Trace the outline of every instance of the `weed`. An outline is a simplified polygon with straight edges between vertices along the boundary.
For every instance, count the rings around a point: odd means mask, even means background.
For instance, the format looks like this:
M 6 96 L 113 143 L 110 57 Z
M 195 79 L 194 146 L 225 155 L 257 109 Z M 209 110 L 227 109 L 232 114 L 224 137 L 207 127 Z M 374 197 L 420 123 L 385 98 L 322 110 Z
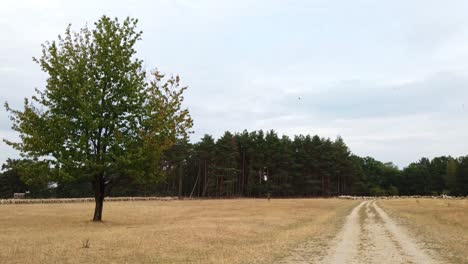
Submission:
M 82 248 L 87 248 L 85 249 L 90 248 L 90 240 L 88 239 L 86 239 L 82 241 Z

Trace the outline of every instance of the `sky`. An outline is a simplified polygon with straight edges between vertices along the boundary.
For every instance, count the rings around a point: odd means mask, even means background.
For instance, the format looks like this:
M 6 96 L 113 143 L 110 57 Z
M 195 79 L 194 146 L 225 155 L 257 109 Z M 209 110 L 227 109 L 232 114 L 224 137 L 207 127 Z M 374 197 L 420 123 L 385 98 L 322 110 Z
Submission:
M 333 138 L 341 136 L 354 154 L 373 157 L 384 162 L 393 162 L 401 168 L 424 157 L 432 158 L 441 155 L 464 156 L 468 153 L 468 1 L 395 0 L 391 1 L 306 0 L 302 1 L 272 0 L 240 0 L 230 1 L 208 0 L 98 1 L 21 0 L 0 0 L 0 103 L 7 101 L 14 108 L 21 108 L 25 97 L 32 97 L 35 88 L 44 89 L 47 77 L 32 60 L 32 56 L 40 56 L 42 42 L 56 40 L 70 22 L 74 31 L 86 25 L 90 26 L 103 15 L 122 18 L 129 16 L 139 19 L 139 27 L 143 32 L 142 40 L 137 44 L 138 57 L 144 60 L 144 69 L 151 70 L 157 68 L 167 74 L 179 74 L 184 84 L 189 86 L 184 100 L 195 122 L 191 142 L 196 142 L 206 133 L 219 138 L 226 130 L 234 132 L 274 129 L 281 135 L 307 134 Z M 18 141 L 18 135 L 12 130 L 8 114 L 2 106 L 0 110 L 0 138 Z M 0 146 L 0 164 L 8 158 L 17 158 L 19 154 L 1 141 Z

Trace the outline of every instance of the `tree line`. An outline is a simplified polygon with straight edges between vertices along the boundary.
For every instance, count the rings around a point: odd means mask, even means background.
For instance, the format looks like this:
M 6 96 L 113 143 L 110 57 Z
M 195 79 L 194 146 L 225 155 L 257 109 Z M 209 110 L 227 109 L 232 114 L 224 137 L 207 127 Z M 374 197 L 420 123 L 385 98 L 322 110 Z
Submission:
M 317 136 L 301 135 L 292 137 L 280 136 L 273 130 L 265 132 L 259 131 L 236 133 L 226 132 L 218 140 L 207 134 L 197 144 L 182 140 L 163 153 L 159 181 L 149 183 L 140 181 L 136 178 L 123 175 L 108 190 L 108 196 L 170 196 L 215 198 L 234 197 L 309 197 L 345 195 L 370 195 L 374 196 L 393 195 L 468 195 L 468 156 L 457 158 L 448 156 L 436 157 L 431 160 L 423 158 L 402 169 L 391 163 L 381 162 L 371 157 L 361 157 L 353 155 L 341 137 L 334 140 Z M 56 183 L 25 181 L 21 179 L 37 179 L 31 175 L 24 174 L 38 172 L 25 170 L 33 160 L 8 160 L 3 166 L 3 172 L 0 176 L 0 197 L 9 198 L 15 192 L 29 191 L 29 197 L 87 197 L 93 195 L 92 184 L 80 178 Z

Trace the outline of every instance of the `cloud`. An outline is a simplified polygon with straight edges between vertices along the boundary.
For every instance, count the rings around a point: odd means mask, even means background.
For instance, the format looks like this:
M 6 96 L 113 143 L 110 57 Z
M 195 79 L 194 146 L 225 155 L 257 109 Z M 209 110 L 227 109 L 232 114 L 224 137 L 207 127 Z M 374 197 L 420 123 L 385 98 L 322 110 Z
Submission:
M 206 102 L 191 109 L 196 121 L 194 140 L 206 133 L 220 136 L 224 130 L 240 131 L 244 129 L 274 129 L 281 133 L 291 136 L 295 134 L 314 134 L 334 138 L 340 134 L 356 154 L 374 156 L 385 161 L 393 161 L 400 166 L 404 166 L 422 156 L 433 157 L 439 155 L 465 155 L 464 151 L 468 146 L 468 135 L 457 134 L 461 131 L 468 131 L 468 126 L 464 120 L 468 113 L 468 89 L 465 88 L 468 81 L 466 76 L 449 73 L 438 73 L 416 81 L 378 83 L 355 80 L 349 81 L 334 82 L 325 89 L 289 91 L 271 86 L 273 83 L 253 82 L 257 85 L 248 90 L 237 89 L 225 91 L 228 94 L 205 95 Z
M 425 113 L 437 113 L 444 112 L 454 114 L 458 114 L 468 98 L 468 77 L 449 73 L 438 73 L 422 80 L 400 83 L 381 83 L 356 80 L 338 82 L 319 92 L 305 90 L 292 92 L 278 99 L 274 104 L 286 109 L 292 109 L 301 113 L 317 113 L 327 118 L 349 118 L 411 115 Z
M 219 137 L 225 130 L 237 131 L 260 129 L 273 129 L 289 135 L 310 133 L 333 138 L 340 134 L 355 153 L 372 156 L 404 166 L 420 157 L 448 154 L 461 156 L 468 147 L 466 119 L 468 108 L 468 91 L 465 87 L 468 82 L 468 18 L 466 14 L 468 2 L 459 0 L 447 2 L 433 1 L 294 1 L 221 1 L 209 0 L 195 1 L 181 0 L 139 1 L 131 4 L 127 1 L 79 1 L 64 3 L 56 0 L 40 1 L 29 1 L 0 2 L 0 34 L 3 38 L 0 53 L 0 102 L 7 101 L 16 108 L 22 107 L 23 98 L 32 96 L 35 87 L 44 87 L 46 77 L 30 59 L 40 54 L 40 44 L 47 40 L 54 40 L 70 22 L 75 30 L 86 24 L 90 25 L 103 14 L 121 17 L 131 16 L 139 18 L 144 39 L 138 44 L 138 56 L 144 60 L 146 69 L 158 68 L 167 74 L 178 73 L 189 88 L 186 95 L 186 102 L 195 121 L 193 140 L 198 140 L 205 132 Z M 0 110 L 0 136 L 13 136 L 6 113 Z M 0 162 L 10 155 L 17 155 L 0 143 Z

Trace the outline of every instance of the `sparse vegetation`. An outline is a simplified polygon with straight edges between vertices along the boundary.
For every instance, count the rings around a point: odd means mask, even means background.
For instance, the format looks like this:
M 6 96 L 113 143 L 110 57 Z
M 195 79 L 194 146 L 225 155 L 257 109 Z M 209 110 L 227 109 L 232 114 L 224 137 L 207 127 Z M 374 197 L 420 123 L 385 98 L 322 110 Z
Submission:
M 406 199 L 396 200 L 383 200 L 378 202 L 383 208 L 407 227 L 430 247 L 435 249 L 451 263 L 468 263 L 468 199 L 452 199 L 448 201 L 441 199 L 419 199 L 413 204 Z
M 197 200 L 162 202 L 158 201 L 120 202 L 107 203 L 108 216 L 104 222 L 97 224 L 90 222 L 87 212 L 92 208 L 93 203 L 53 204 L 42 205 L 38 204 L 6 205 L 0 206 L 0 225 L 3 229 L 0 233 L 0 262 L 9 263 L 207 263 L 269 263 L 286 255 L 292 247 L 306 240 L 328 241 L 339 228 L 342 220 L 358 202 L 349 200 L 327 199 L 273 199 L 269 201 L 265 199 L 238 199 L 236 200 Z M 85 246 L 88 239 L 86 250 L 76 250 L 81 246 Z M 84 243 L 78 245 L 77 240 Z
M 82 241 L 82 248 L 86 249 L 89 248 L 90 248 L 90 240 L 88 239 L 86 239 Z

